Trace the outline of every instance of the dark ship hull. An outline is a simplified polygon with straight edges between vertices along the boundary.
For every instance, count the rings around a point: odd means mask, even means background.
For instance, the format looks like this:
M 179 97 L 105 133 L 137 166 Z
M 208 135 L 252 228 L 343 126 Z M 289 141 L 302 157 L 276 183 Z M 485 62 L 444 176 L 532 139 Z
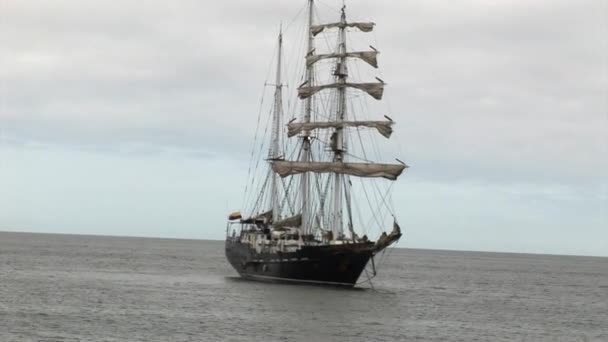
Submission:
M 333 245 L 305 246 L 293 252 L 258 252 L 249 245 L 238 240 L 228 238 L 226 242 L 225 250 L 227 258 L 236 271 L 244 278 L 262 281 L 279 282 L 289 282 L 350 287 L 354 286 L 374 252 L 374 243 L 356 243 Z

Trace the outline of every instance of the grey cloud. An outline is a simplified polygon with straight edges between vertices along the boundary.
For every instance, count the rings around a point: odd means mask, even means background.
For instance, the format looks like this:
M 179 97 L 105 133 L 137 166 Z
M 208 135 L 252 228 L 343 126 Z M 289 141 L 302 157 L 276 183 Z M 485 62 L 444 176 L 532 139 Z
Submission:
M 602 32 L 607 30 L 605 4 L 595 1 L 513 1 L 411 2 L 384 1 L 349 1 L 347 10 L 356 18 L 377 21 L 376 46 L 381 49 L 382 78 L 389 83 L 386 94 L 405 146 L 405 156 L 419 175 L 444 179 L 477 178 L 505 181 L 529 177 L 540 181 L 546 173 L 558 181 L 572 182 L 591 177 L 595 183 L 606 178 L 606 104 L 608 46 Z M 139 144 L 224 151 L 241 159 L 247 152 L 257 117 L 260 90 L 271 55 L 279 19 L 287 25 L 305 2 L 245 1 L 217 2 L 184 1 L 176 2 L 87 2 L 63 0 L 51 2 L 22 1 L 3 4 L 0 25 L 0 56 L 0 122 L 5 133 L 19 140 L 47 141 L 80 146 Z M 338 9 L 340 2 L 319 2 L 320 10 Z M 321 16 L 328 21 L 333 12 Z

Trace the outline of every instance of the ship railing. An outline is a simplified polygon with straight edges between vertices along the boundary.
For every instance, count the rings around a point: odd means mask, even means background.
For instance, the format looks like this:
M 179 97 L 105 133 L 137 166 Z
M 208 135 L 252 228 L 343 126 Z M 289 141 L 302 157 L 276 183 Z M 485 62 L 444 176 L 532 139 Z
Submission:
M 243 224 L 240 222 L 228 222 L 226 228 L 226 235 L 227 239 L 236 239 L 240 236 L 243 229 Z

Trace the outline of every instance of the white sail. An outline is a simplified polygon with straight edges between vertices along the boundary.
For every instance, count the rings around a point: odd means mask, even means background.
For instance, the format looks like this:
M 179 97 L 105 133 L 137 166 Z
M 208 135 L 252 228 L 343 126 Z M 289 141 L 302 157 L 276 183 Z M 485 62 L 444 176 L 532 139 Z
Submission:
M 294 136 L 304 131 L 308 131 L 316 129 L 336 128 L 353 127 L 366 127 L 375 128 L 383 137 L 389 138 L 393 131 L 392 126 L 395 122 L 391 121 L 345 121 L 341 122 L 331 121 L 326 122 L 310 122 L 306 123 L 298 122 L 288 123 L 288 137 Z
M 354 58 L 358 58 L 364 61 L 375 68 L 379 67 L 378 66 L 377 59 L 378 51 L 359 51 L 355 52 L 340 53 L 322 54 L 314 55 L 316 54 L 309 54 L 306 59 L 307 67 L 323 59 L 335 58 L 348 57 Z
M 272 161 L 272 169 L 282 177 L 308 172 L 323 173 L 330 173 L 345 174 L 359 177 L 376 178 L 380 177 L 395 181 L 407 166 L 399 164 L 355 163 L 329 162 L 311 162 L 281 161 Z
M 302 99 L 308 98 L 313 95 L 322 90 L 332 88 L 342 88 L 349 87 L 359 89 L 371 95 L 374 99 L 381 100 L 383 95 L 384 87 L 385 84 L 380 82 L 381 83 L 335 83 L 323 85 L 315 86 L 305 86 L 298 88 L 298 96 Z
M 371 22 L 350 22 L 352 23 L 344 22 L 334 22 L 336 23 L 331 23 L 311 26 L 310 30 L 313 36 L 315 36 L 322 32 L 326 29 L 331 28 L 337 28 L 354 27 L 358 29 L 363 32 L 372 32 L 375 23 Z

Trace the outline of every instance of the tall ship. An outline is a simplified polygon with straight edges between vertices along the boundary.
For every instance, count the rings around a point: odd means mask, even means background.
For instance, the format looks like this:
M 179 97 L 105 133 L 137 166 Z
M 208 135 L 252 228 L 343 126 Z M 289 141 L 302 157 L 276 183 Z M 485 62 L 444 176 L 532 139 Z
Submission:
M 283 27 L 279 35 L 275 59 L 273 83 L 264 83 L 272 90 L 273 100 L 265 120 L 260 109 L 242 210 L 229 214 L 226 232 L 225 252 L 229 262 L 242 277 L 254 280 L 303 283 L 351 287 L 357 285 L 365 272 L 367 280 L 376 275 L 378 263 L 375 258 L 400 239 L 402 234 L 396 218 L 391 197 L 394 183 L 408 166 L 397 158 L 392 162 L 381 162 L 371 157 L 385 158 L 387 153 L 395 153 L 389 145 L 395 122 L 391 117 L 371 110 L 368 102 L 376 103 L 382 99 L 386 83 L 374 74 L 378 71 L 378 50 L 371 45 L 358 49 L 351 36 L 366 37 L 373 33 L 375 23 L 348 19 L 345 5 L 334 12 L 337 20 L 317 21 L 320 14 L 314 0 L 308 0 L 302 12 L 304 19 L 302 52 L 288 68 L 284 67 Z M 288 71 L 299 69 L 292 83 L 283 84 L 284 69 Z M 359 80 L 372 71 L 373 81 Z M 389 142 L 388 148 L 382 148 L 378 141 Z M 284 92 L 288 95 L 288 101 L 284 101 Z

